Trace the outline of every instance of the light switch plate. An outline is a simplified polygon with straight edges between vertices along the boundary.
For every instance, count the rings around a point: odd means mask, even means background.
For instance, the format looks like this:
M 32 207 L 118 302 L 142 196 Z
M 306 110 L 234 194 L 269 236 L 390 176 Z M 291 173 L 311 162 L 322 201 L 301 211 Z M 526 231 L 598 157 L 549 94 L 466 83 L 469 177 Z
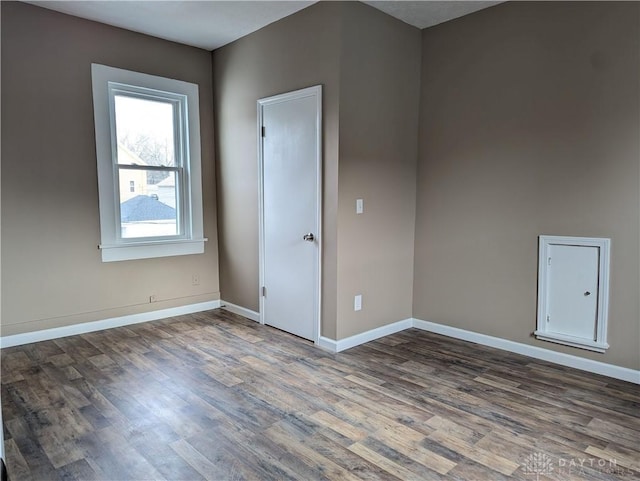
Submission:
M 354 311 L 360 311 L 362 308 L 362 295 L 356 295 L 354 298 Z
M 363 199 L 357 199 L 356 202 L 356 214 L 362 214 L 363 212 Z

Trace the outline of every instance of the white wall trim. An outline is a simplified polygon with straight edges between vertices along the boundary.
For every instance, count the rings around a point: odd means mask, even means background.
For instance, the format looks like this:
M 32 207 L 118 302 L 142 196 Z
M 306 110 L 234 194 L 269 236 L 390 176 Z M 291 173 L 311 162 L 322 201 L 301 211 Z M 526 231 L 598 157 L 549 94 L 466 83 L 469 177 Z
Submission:
M 101 241 L 99 246 L 103 262 L 123 261 L 144 258 L 199 254 L 204 252 L 201 149 L 199 103 L 199 86 L 193 83 L 92 63 L 91 68 L 98 181 L 98 194 Z M 149 94 L 176 104 L 175 142 L 182 147 L 176 150 L 176 179 L 180 200 L 176 205 L 180 226 L 179 235 L 128 239 L 121 237 L 119 187 L 117 168 L 117 144 L 115 134 L 115 94 L 125 94 L 139 98 Z
M 407 329 L 412 327 L 412 319 L 407 319 L 383 326 L 336 341 L 325 337 L 320 337 L 319 341 L 317 345 L 332 352 L 340 352 L 353 347 L 393 334 Z
M 223 309 L 233 313 L 247 318 L 256 322 L 260 322 L 260 313 L 234 304 L 223 300 L 219 302 L 221 303 L 220 307 Z
M 211 301 L 164 309 L 83 323 L 14 335 L 0 337 L 0 348 L 4 348 L 75 335 L 81 334 L 146 322 L 215 309 L 220 307 L 220 300 Z
M 338 352 L 337 349 L 337 341 L 334 340 L 323 336 L 321 336 L 316 344 L 316 346 L 320 348 L 331 352 L 334 353 Z
M 413 319 L 413 327 L 423 330 L 507 351 L 581 370 L 603 375 L 633 383 L 640 384 L 640 371 L 588 359 L 516 342 L 461 329 L 432 322 Z
M 319 337 L 318 347 L 336 353 L 413 327 L 419 329 L 470 342 L 503 350 L 561 365 L 634 383 L 640 385 L 640 371 L 584 358 L 504 339 L 427 321 L 412 318 L 390 324 L 340 340 L 333 340 L 326 337 Z
M 432 322 L 410 318 L 383 326 L 337 341 L 321 336 L 317 344 L 320 348 L 336 353 L 413 327 L 438 334 L 523 355 L 561 365 L 634 383 L 640 385 L 640 371 L 550 350 Z M 210 310 L 222 307 L 229 311 L 259 322 L 259 313 L 224 301 L 217 300 L 136 314 L 14 335 L 0 337 L 0 348 L 4 348 L 53 339 L 157 320 L 177 316 Z

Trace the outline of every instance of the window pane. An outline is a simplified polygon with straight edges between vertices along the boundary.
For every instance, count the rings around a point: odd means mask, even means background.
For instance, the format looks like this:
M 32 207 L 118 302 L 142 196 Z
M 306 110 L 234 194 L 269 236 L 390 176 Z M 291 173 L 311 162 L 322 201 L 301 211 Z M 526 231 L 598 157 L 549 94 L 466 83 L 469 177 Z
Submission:
M 118 163 L 129 165 L 175 166 L 174 112 L 173 103 L 143 99 L 121 95 L 114 95 L 115 107 L 116 135 L 118 150 Z M 159 181 L 155 176 L 150 175 L 149 180 L 151 184 Z
M 121 238 L 137 238 L 179 235 L 176 193 L 176 172 L 160 171 L 152 172 L 162 179 L 153 185 L 146 182 L 150 171 L 144 170 L 119 168 L 120 184 Z M 131 192 L 128 187 L 133 183 L 136 187 L 135 192 Z

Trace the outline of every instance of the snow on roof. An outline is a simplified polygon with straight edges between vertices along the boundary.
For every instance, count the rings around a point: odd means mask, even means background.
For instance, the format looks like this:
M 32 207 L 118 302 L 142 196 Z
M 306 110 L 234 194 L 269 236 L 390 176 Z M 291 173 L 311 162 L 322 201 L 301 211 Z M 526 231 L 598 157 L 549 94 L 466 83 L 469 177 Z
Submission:
M 138 195 L 126 201 L 121 204 L 121 222 L 137 222 L 155 220 L 172 220 L 176 219 L 176 210 L 169 206 L 152 197 L 144 195 Z

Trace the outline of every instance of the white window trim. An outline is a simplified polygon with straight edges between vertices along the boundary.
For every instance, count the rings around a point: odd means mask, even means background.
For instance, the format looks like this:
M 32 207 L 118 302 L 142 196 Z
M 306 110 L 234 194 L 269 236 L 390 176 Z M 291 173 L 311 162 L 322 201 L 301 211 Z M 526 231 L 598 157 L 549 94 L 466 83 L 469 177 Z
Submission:
M 140 73 L 92 63 L 92 80 L 97 159 L 101 237 L 100 247 L 103 262 L 107 262 L 192 254 L 200 254 L 204 252 L 203 220 L 199 104 L 198 85 L 186 82 Z M 186 96 L 187 123 L 185 146 L 188 150 L 185 182 L 189 191 L 184 196 L 184 202 L 188 204 L 184 211 L 189 217 L 184 224 L 185 231 L 179 236 L 167 238 L 135 239 L 121 239 L 117 228 L 119 224 L 116 217 L 119 213 L 119 209 L 114 164 L 115 154 L 113 150 L 117 148 L 112 139 L 112 115 L 109 97 L 109 86 L 110 82 L 167 92 Z

